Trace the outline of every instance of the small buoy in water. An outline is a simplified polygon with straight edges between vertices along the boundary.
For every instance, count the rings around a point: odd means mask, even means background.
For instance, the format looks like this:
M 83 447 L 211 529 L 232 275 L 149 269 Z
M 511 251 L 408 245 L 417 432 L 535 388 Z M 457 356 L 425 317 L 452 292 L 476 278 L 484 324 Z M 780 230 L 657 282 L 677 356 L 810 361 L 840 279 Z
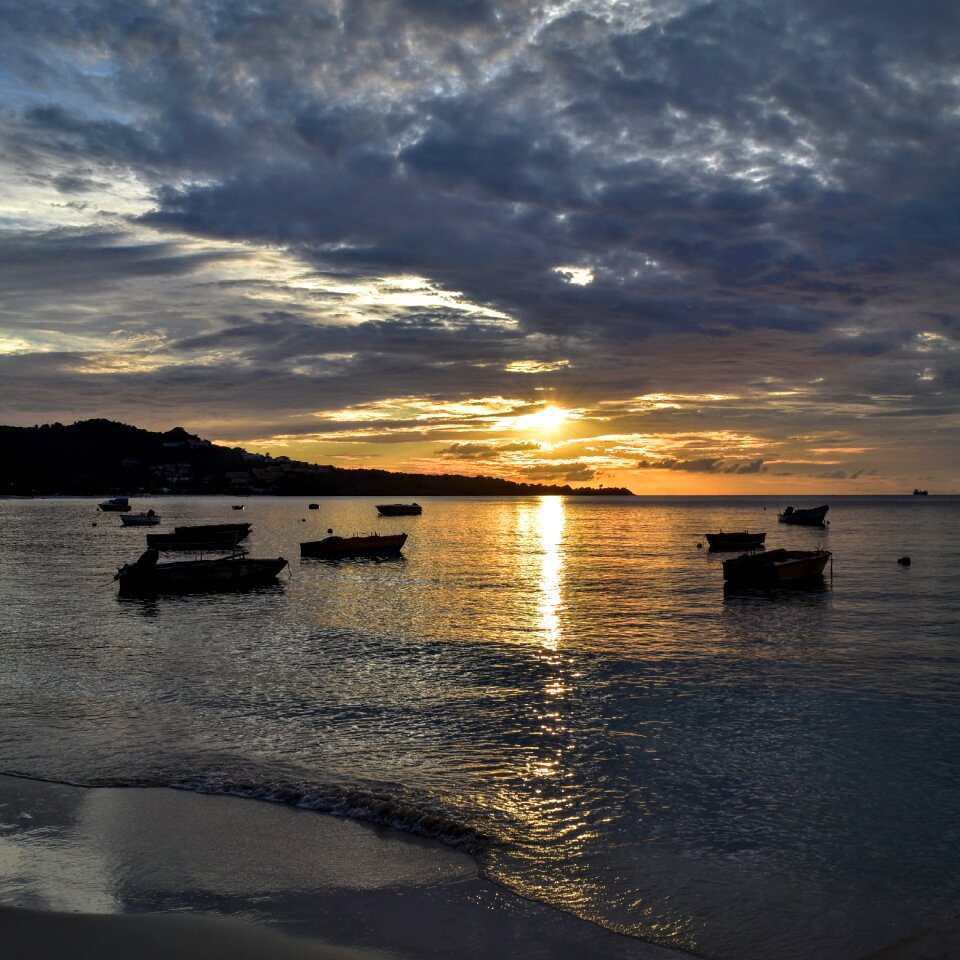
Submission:
M 702 549 L 703 547 L 703 546 L 702 542 L 698 542 L 697 545 L 697 549 Z
M 95 527 L 97 526 L 97 524 L 96 522 L 92 522 L 92 526 Z
M 300 522 L 306 522 L 306 520 L 307 519 L 303 518 L 302 517 Z
M 905 556 L 898 558 L 897 563 L 901 565 L 905 565 L 906 566 L 911 564 L 911 558 L 908 556 Z
M 327 531 L 328 535 L 332 535 L 333 533 L 333 529 L 329 527 Z

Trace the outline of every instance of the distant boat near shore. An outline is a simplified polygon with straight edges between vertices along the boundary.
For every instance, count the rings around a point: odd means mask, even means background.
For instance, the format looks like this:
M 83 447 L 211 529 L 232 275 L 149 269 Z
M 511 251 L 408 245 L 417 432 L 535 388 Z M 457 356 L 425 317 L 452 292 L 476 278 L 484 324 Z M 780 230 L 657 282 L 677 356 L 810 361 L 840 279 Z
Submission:
M 422 508 L 417 502 L 409 504 L 403 504 L 399 503 L 393 504 L 378 504 L 376 507 L 380 516 L 397 516 L 420 515 L 422 512 Z
M 147 545 L 152 548 L 166 550 L 200 551 L 207 550 L 230 550 L 249 535 L 252 523 L 235 523 L 183 526 L 177 526 L 172 533 L 147 535 Z
M 722 532 L 716 533 L 706 533 L 705 536 L 712 551 L 726 551 L 756 549 L 764 545 L 766 532 Z
M 126 527 L 135 526 L 150 526 L 157 525 L 161 522 L 161 518 L 154 510 L 150 509 L 144 513 L 132 514 L 125 514 L 120 517 L 122 525 Z
M 99 510 L 106 512 L 124 512 L 132 510 L 127 497 L 115 497 L 99 503 L 98 506 Z
M 928 490 L 916 488 L 912 491 L 914 496 L 928 496 Z
M 778 516 L 778 520 L 783 523 L 798 525 L 815 526 L 825 526 L 825 516 L 829 509 L 828 504 L 816 507 L 803 509 L 787 506 Z
M 371 534 L 363 536 L 343 537 L 337 536 L 331 535 L 319 541 L 303 542 L 299 545 L 301 557 L 334 559 L 338 558 L 372 556 L 400 556 L 402 548 L 407 538 L 407 533 L 388 535 Z

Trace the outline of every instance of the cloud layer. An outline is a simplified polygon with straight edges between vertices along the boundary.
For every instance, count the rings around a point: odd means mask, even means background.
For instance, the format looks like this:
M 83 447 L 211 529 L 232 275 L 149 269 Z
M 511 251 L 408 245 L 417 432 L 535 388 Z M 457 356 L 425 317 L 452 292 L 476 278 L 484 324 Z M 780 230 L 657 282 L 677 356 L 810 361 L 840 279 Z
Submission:
M 957 488 L 960 235 L 960 60 L 955 3 L 769 3 L 435 0 L 252 3 L 0 2 L 3 110 L 0 144 L 0 415 L 11 424 L 99 414 L 166 428 L 175 421 L 235 442 L 274 444 L 321 461 L 372 458 L 384 466 L 440 470 L 457 460 L 488 472 L 671 488 L 686 475 L 734 489 L 832 483 L 834 489 Z M 549 402 L 573 412 L 560 434 L 517 436 L 516 421 Z

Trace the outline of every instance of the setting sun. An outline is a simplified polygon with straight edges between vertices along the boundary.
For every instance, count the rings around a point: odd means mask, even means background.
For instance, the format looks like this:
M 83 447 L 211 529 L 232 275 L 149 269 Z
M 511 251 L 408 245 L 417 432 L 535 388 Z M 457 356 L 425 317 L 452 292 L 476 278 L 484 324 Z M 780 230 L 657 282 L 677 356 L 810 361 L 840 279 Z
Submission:
M 569 418 L 569 412 L 550 404 L 535 413 L 522 416 L 517 418 L 514 426 L 516 430 L 544 433 L 552 432 L 560 428 Z

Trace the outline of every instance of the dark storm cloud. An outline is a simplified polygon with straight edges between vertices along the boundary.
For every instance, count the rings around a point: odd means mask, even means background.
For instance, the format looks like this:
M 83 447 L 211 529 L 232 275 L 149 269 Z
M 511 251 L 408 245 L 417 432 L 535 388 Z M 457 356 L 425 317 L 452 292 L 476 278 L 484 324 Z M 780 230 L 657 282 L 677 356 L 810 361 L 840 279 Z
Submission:
M 53 286 L 58 300 L 80 297 L 146 278 L 184 277 L 210 263 L 228 260 L 240 254 L 228 251 L 187 251 L 175 243 L 159 242 L 132 242 L 122 233 L 64 230 L 0 233 L 0 295 L 3 305 L 0 312 L 35 305 L 49 295 Z
M 698 473 L 746 475 L 764 473 L 768 470 L 762 458 L 742 463 L 730 463 L 722 458 L 714 457 L 708 457 L 692 459 L 680 459 L 668 457 L 657 460 L 645 460 L 637 462 L 636 467 L 641 470 L 660 469 Z
M 501 443 L 488 443 L 472 441 L 455 443 L 437 452 L 438 456 L 467 460 L 476 459 L 480 460 L 489 459 L 504 453 L 538 451 L 541 445 L 534 441 L 520 441 Z
M 203 0 L 163 6 L 136 0 L 1 2 L 5 135 L 0 136 L 0 164 L 24 183 L 95 203 L 124 177 L 149 193 L 123 236 L 115 232 L 126 211 L 65 231 L 29 224 L 22 211 L 6 220 L 0 284 L 22 328 L 50 311 L 50 280 L 95 329 L 116 321 L 151 277 L 182 281 L 224 255 L 185 247 L 184 236 L 283 252 L 306 271 L 360 281 L 402 273 L 420 276 L 478 308 L 467 317 L 453 307 L 373 306 L 358 323 L 322 322 L 322 310 L 345 304 L 346 296 L 316 289 L 279 312 L 281 280 L 264 275 L 261 289 L 210 284 L 169 324 L 175 368 L 136 375 L 184 399 L 202 370 L 212 384 L 228 384 L 239 372 L 283 414 L 429 390 L 436 396 L 504 395 L 541 386 L 582 403 L 676 390 L 729 393 L 773 379 L 767 415 L 750 399 L 726 405 L 709 423 L 780 422 L 780 403 L 807 403 L 803 414 L 820 429 L 833 418 L 940 416 L 957 411 L 955 269 L 960 248 L 960 103 L 957 7 L 953 2 L 768 2 L 601 4 L 432 0 L 256 3 Z M 732 463 L 679 457 L 649 465 L 721 473 Z M 513 361 L 567 363 L 528 380 L 505 369 Z M 104 374 L 96 378 L 104 400 L 122 397 L 132 381 Z M 119 296 L 108 320 L 83 299 L 110 289 Z M 700 416 L 691 409 L 643 414 L 650 425 Z M 76 374 L 63 372 L 58 396 L 82 388 Z M 615 429 L 637 429 L 641 414 L 621 413 Z M 732 462 L 744 473 L 767 469 L 752 459 Z
M 575 461 L 557 461 L 544 463 L 540 465 L 521 468 L 519 472 L 527 479 L 549 481 L 582 482 L 592 480 L 597 475 L 597 471 L 588 465 Z

